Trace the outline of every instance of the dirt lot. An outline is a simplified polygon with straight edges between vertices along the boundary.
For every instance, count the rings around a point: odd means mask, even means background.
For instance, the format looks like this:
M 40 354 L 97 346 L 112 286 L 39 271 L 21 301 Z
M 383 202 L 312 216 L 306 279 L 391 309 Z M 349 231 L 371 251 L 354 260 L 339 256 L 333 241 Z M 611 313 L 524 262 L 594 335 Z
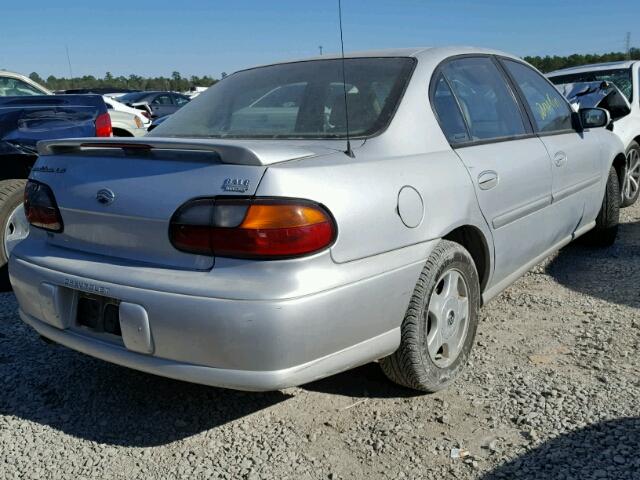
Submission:
M 624 210 L 618 244 L 604 251 L 573 245 L 534 269 L 484 309 L 471 365 L 452 388 L 434 395 L 421 395 L 391 385 L 374 364 L 299 388 L 264 394 L 240 393 L 177 382 L 113 366 L 60 347 L 46 345 L 17 318 L 15 297 L 8 293 L 0 297 L 0 478 L 95 478 L 363 479 L 382 478 L 469 479 L 640 479 L 640 207 Z

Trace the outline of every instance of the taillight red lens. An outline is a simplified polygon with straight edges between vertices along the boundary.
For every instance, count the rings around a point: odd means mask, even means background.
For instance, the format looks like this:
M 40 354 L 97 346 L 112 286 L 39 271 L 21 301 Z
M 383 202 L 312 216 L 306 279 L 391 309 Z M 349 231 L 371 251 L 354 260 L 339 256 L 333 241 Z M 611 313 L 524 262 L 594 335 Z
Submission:
M 63 222 L 52 191 L 47 185 L 33 180 L 29 180 L 25 188 L 24 203 L 25 214 L 27 219 L 31 225 L 51 231 L 60 233 L 63 229 Z
M 96 129 L 95 136 L 98 137 L 112 137 L 112 126 L 111 119 L 109 113 L 103 113 L 98 116 L 95 121 L 95 125 Z
M 191 253 L 229 257 L 250 258 L 288 258 L 311 254 L 328 247 L 335 240 L 336 230 L 333 219 L 323 207 L 308 201 L 298 200 L 255 199 L 251 200 L 227 200 L 199 199 L 187 203 L 178 210 L 171 221 L 170 232 L 170 240 L 177 249 Z

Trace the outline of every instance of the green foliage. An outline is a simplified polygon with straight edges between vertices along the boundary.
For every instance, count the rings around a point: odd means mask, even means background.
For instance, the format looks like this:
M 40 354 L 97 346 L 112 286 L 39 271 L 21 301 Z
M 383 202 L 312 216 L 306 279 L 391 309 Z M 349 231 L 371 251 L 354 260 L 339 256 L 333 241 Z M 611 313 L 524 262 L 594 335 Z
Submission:
M 196 76 L 184 77 L 177 71 L 173 71 L 170 77 L 143 77 L 139 75 L 132 74 L 127 77 L 123 76 L 114 77 L 111 72 L 107 72 L 103 78 L 97 78 L 91 75 L 87 75 L 70 79 L 62 77 L 49 76 L 45 81 L 35 71 L 28 76 L 36 82 L 46 86 L 51 90 L 65 90 L 75 88 L 125 88 L 135 90 L 161 90 L 186 91 L 195 86 L 208 87 L 219 81 L 207 75 L 200 77 Z M 589 64 L 625 60 L 628 56 L 622 52 L 613 52 L 604 54 L 575 54 L 567 56 L 528 56 L 523 59 L 545 73 L 564 68 Z M 640 60 L 640 48 L 631 48 L 630 55 L 631 60 Z M 223 72 L 222 77 L 227 75 Z
M 159 90 L 186 91 L 195 86 L 206 87 L 210 86 L 219 81 L 207 75 L 201 77 L 197 76 L 186 77 L 182 77 L 179 72 L 173 71 L 171 77 L 154 77 L 146 78 L 139 75 L 132 74 L 127 77 L 123 76 L 113 76 L 111 72 L 107 72 L 103 78 L 97 78 L 91 75 L 87 75 L 70 79 L 69 78 L 50 76 L 45 80 L 40 77 L 35 71 L 28 76 L 38 83 L 45 86 L 51 90 L 63 90 L 85 88 L 124 88 L 134 90 Z
M 599 63 L 612 62 L 625 60 L 629 57 L 623 52 L 612 52 L 603 54 L 575 54 L 568 56 L 547 56 L 543 57 L 537 56 L 534 57 L 528 56 L 523 59 L 533 65 L 544 73 L 547 73 L 556 70 L 571 67 Z M 633 60 L 640 60 L 640 48 L 631 48 L 629 58 Z

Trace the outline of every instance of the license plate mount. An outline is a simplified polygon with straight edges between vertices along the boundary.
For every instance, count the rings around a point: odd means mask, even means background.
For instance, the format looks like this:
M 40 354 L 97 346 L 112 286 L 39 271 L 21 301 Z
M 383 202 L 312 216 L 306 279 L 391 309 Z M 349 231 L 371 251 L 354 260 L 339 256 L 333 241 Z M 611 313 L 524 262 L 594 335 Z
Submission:
M 96 333 L 105 333 L 121 337 L 122 335 L 119 319 L 119 301 L 112 298 L 80 292 L 78 296 L 76 314 L 76 324 L 89 330 Z

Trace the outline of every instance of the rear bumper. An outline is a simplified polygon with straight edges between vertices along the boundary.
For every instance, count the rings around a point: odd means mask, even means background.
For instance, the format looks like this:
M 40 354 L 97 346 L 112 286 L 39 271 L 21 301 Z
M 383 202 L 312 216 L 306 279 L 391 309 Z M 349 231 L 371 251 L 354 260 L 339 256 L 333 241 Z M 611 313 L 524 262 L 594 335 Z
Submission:
M 338 269 L 350 269 L 351 280 L 329 288 L 321 281 L 316 282 L 318 291 L 309 291 L 308 281 L 302 295 L 282 299 L 269 285 L 287 283 L 273 267 L 264 272 L 265 277 L 251 279 L 254 286 L 264 285 L 273 298 L 233 299 L 216 296 L 213 288 L 208 296 L 202 296 L 208 276 L 214 275 L 211 286 L 218 285 L 225 269 L 193 274 L 199 285 L 198 294 L 186 295 L 183 281 L 179 293 L 173 293 L 171 277 L 157 272 L 155 289 L 135 279 L 140 277 L 139 267 L 104 263 L 89 276 L 51 268 L 37 264 L 39 258 L 25 258 L 26 249 L 21 246 L 10 260 L 10 276 L 20 307 L 20 317 L 42 335 L 68 347 L 107 361 L 158 375 L 215 386 L 247 390 L 271 390 L 306 383 L 388 355 L 397 348 L 400 338 L 399 328 L 421 269 L 425 252 L 431 248 L 431 244 L 393 256 L 394 268 L 386 258 L 367 259 L 384 266 L 384 271 L 358 279 L 364 272 L 371 273 L 371 265 L 335 265 L 335 276 L 344 279 Z M 123 332 L 122 338 L 90 332 L 76 323 L 77 296 L 80 290 L 120 299 L 120 320 Z M 188 279 L 188 272 L 174 276 L 173 285 L 180 278 Z M 281 274 L 290 277 L 296 273 L 286 268 Z M 113 282 L 115 275 L 122 279 L 121 283 Z M 297 277 L 305 277 L 299 270 Z
M 364 363 L 372 359 L 371 355 L 375 352 L 386 354 L 393 352 L 398 346 L 400 333 L 398 328 L 349 348 L 303 364 L 284 369 L 267 371 L 227 369 L 191 364 L 132 352 L 120 347 L 85 336 L 72 331 L 60 330 L 30 316 L 20 310 L 20 317 L 41 335 L 69 348 L 115 364 L 157 375 L 200 384 L 247 391 L 270 391 L 307 383 Z

